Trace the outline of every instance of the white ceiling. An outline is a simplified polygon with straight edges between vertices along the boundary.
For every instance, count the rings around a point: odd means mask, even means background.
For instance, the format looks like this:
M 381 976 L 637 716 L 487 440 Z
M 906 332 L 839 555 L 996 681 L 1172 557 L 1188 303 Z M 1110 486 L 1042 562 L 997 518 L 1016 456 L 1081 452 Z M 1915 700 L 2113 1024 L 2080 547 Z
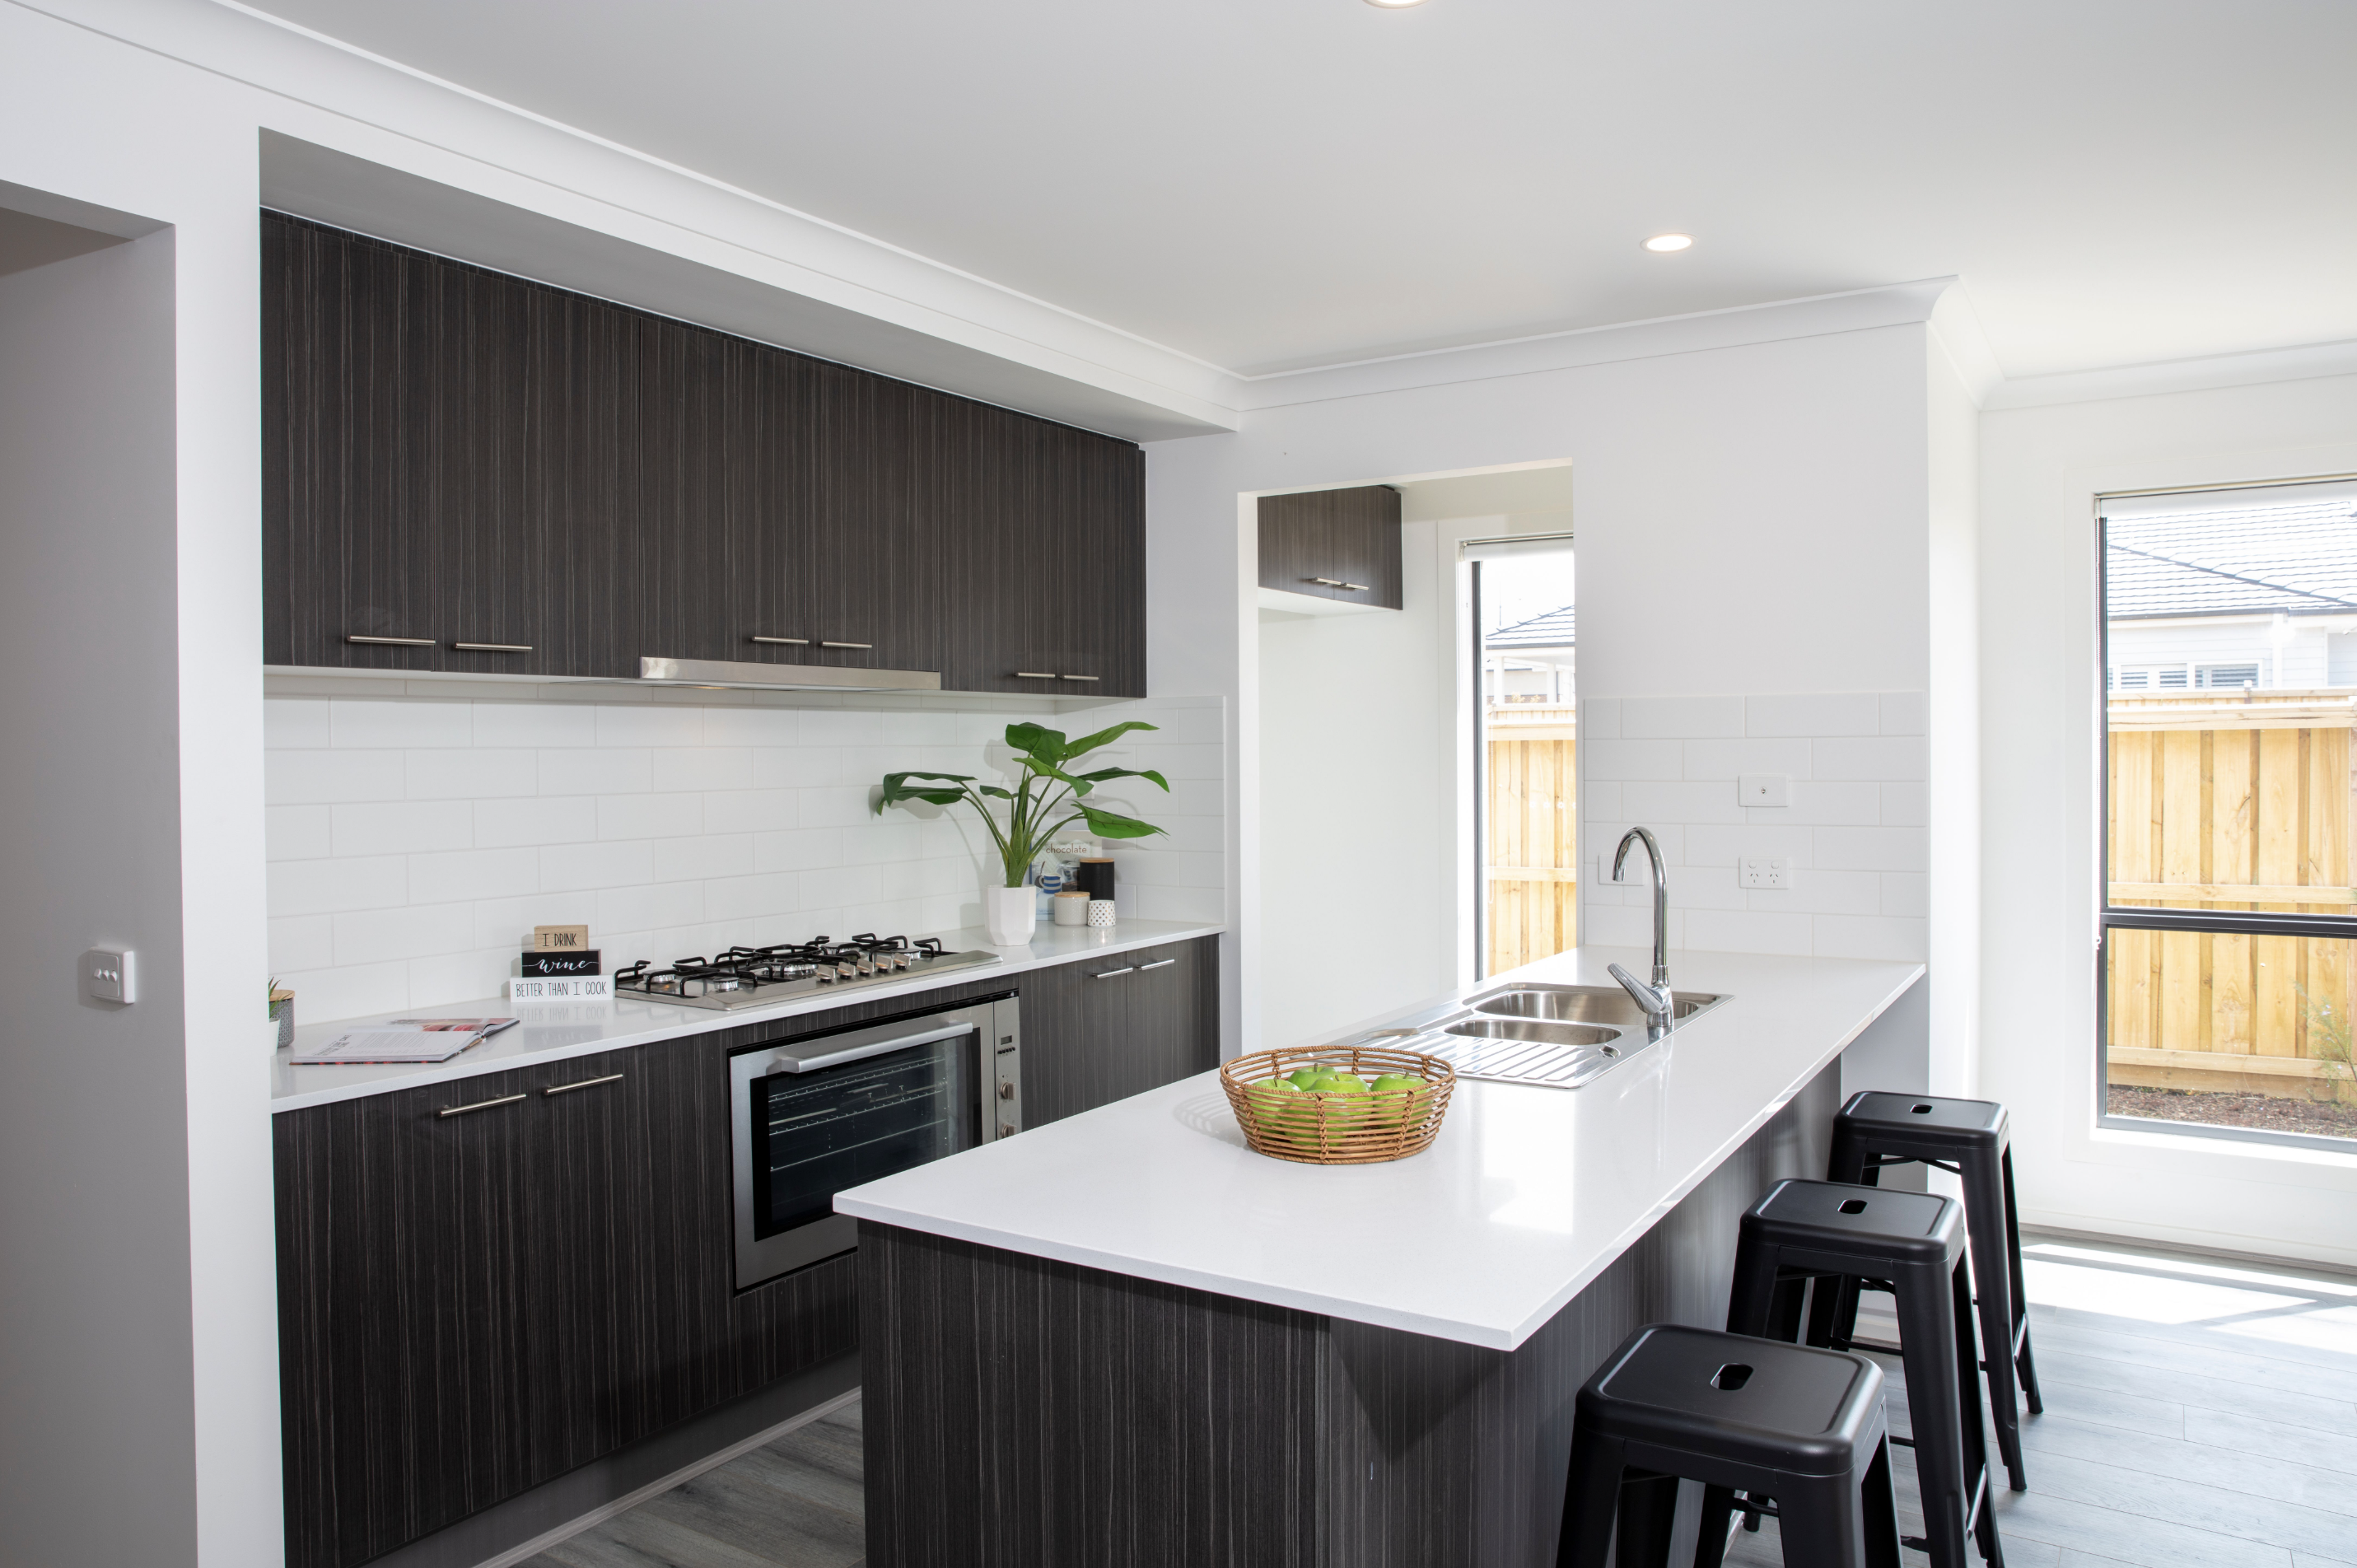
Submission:
M 263 0 L 279 16 L 1244 374 L 1958 274 L 2008 377 L 2357 338 L 2357 5 L 2346 0 L 1984 0 L 1964 4 L 1440 0 L 1396 12 L 1350 0 L 1195 0 L 1191 3 L 728 0 L 665 6 L 616 0 Z M 1656 258 L 1638 242 L 1667 229 L 1696 234 L 1693 252 Z

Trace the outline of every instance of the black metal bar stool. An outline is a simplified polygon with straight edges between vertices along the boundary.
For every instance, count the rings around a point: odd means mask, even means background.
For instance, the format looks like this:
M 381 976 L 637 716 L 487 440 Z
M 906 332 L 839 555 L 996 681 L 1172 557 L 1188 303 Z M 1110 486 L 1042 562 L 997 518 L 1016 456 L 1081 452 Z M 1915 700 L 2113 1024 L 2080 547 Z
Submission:
M 1975 1537 L 1989 1568 L 2002 1568 L 1981 1413 L 1963 1209 L 1953 1200 L 1937 1196 L 1868 1190 L 1849 1184 L 1786 1179 L 1770 1187 L 1742 1217 L 1727 1321 L 1729 1332 L 1784 1339 L 1796 1337 L 1807 1282 L 1818 1279 L 1820 1295 L 1842 1278 L 1874 1281 L 1895 1294 L 1913 1438 L 1892 1440 L 1913 1447 L 1927 1536 L 1906 1542 L 1929 1552 L 1934 1568 L 1967 1568 L 1967 1537 Z M 1707 1496 L 1702 1522 L 1706 1538 L 1726 1531 L 1727 1505 Z
M 1815 1568 L 1899 1568 L 1900 1559 L 1880 1368 L 1862 1357 L 1684 1326 L 1653 1324 L 1637 1330 L 1581 1388 L 1578 1399 L 1556 1568 L 1606 1568 L 1609 1551 L 1620 1568 L 1667 1568 L 1678 1478 L 1699 1479 L 1718 1498 L 1740 1489 L 1778 1518 L 1787 1563 Z M 1715 1543 L 1706 1533 L 1695 1563 L 1716 1568 L 1724 1549 L 1727 1520 L 1722 1508 Z
M 1986 1360 L 1982 1363 L 2003 1457 L 2012 1490 L 2027 1490 L 2015 1380 L 2032 1416 L 2043 1412 L 2030 1347 L 2007 1111 L 2000 1103 L 1864 1090 L 1849 1098 L 1835 1118 L 1829 1180 L 1873 1186 L 1881 1166 L 1919 1162 L 1954 1173 L 1961 1178 Z M 1824 1295 L 1812 1312 L 1810 1344 L 1847 1348 L 1855 1337 L 1857 1289 L 1852 1284 Z

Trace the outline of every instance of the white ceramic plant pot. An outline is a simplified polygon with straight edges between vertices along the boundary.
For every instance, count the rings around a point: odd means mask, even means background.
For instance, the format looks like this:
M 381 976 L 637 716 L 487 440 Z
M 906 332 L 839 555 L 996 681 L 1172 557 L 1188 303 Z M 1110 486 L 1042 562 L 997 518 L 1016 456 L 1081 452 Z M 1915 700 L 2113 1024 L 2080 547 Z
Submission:
M 983 891 L 985 918 L 991 943 L 1001 947 L 1028 944 L 1033 935 L 1037 918 L 1037 890 L 1028 885 L 1016 887 L 985 887 Z

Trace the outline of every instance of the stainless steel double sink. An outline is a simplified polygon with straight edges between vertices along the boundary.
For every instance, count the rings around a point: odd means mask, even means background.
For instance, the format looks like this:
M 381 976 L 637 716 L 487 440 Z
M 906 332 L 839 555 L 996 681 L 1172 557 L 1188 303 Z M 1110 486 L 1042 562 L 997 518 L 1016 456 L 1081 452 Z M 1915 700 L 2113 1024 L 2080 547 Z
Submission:
M 1476 996 L 1466 1006 L 1409 1030 L 1385 1031 L 1401 1047 L 1448 1059 L 1462 1077 L 1559 1088 L 1579 1088 L 1658 1041 L 1663 1031 L 1649 1027 L 1641 1009 L 1620 987 L 1523 983 Z M 1683 992 L 1674 993 L 1672 1028 L 1727 1001 L 1725 994 Z

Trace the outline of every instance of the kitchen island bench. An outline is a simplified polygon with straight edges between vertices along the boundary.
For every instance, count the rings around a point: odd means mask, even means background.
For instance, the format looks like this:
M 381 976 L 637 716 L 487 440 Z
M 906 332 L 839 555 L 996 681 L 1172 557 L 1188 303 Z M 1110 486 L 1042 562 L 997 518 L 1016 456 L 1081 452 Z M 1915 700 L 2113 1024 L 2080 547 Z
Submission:
M 838 1195 L 837 1208 L 859 1220 L 869 1563 L 878 1568 L 1250 1564 L 1308 1568 L 1519 1568 L 1553 1563 L 1576 1388 L 1625 1334 L 1645 1321 L 1721 1324 L 1739 1213 L 1774 1179 L 1823 1172 L 1844 1051 L 1924 974 L 1918 963 L 1687 952 L 1671 955 L 1675 985 L 1730 998 L 1577 1090 L 1461 1080 L 1438 1139 L 1423 1155 L 1390 1164 L 1325 1168 L 1250 1153 L 1211 1073 Z M 1593 947 L 1557 956 L 1443 1000 L 1483 994 L 1512 981 L 1609 984 L 1609 961 L 1643 972 L 1645 953 Z

